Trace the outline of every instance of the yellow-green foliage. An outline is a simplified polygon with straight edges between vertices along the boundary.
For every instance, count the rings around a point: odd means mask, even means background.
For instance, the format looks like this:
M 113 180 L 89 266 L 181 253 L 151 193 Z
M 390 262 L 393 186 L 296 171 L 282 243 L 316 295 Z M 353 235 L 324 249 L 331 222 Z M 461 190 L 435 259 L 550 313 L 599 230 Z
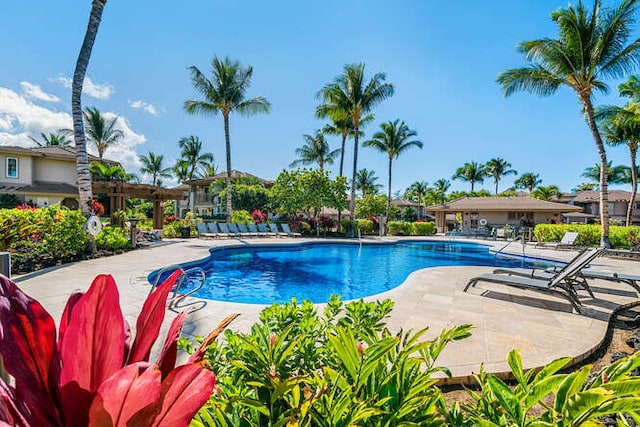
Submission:
M 244 210 L 236 210 L 232 212 L 232 216 L 231 218 L 233 223 L 240 224 L 240 223 L 244 224 L 248 224 L 253 223 L 253 219 L 251 215 L 248 211 Z
M 412 230 L 411 234 L 418 236 L 433 235 L 436 231 L 436 227 L 434 222 L 412 222 Z
M 387 223 L 387 230 L 390 235 L 411 235 L 413 230 L 412 223 L 408 222 L 395 221 L 391 221 Z
M 580 233 L 575 244 L 586 246 L 599 246 L 601 229 L 600 225 L 596 224 L 538 224 L 534 230 L 534 235 L 538 241 L 545 242 L 555 242 L 560 241 L 563 235 L 568 231 L 574 231 Z M 640 227 L 636 226 L 624 227 L 626 226 L 610 226 L 609 237 L 612 248 L 627 248 L 637 246 L 640 242 Z
M 374 230 L 374 228 L 373 221 L 368 219 L 356 219 L 355 222 L 355 226 L 356 230 L 360 230 L 361 234 L 373 234 Z
M 95 238 L 96 245 L 98 249 L 112 250 L 129 249 L 131 246 L 126 229 L 119 227 L 112 226 L 110 227 L 104 227 L 101 231 Z
M 182 220 L 176 220 L 164 225 L 163 228 L 163 236 L 166 238 L 176 238 L 181 236 L 181 232 L 180 230 L 183 225 L 183 224 Z

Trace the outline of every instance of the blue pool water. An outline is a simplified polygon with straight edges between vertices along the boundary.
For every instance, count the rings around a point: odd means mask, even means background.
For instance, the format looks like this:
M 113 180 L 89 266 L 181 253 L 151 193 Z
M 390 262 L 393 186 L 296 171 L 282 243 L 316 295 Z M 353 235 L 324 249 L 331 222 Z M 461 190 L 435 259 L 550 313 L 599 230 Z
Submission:
M 332 294 L 340 295 L 343 300 L 360 298 L 380 293 L 397 287 L 414 271 L 428 267 L 443 266 L 548 267 L 550 262 L 532 259 L 497 257 L 484 246 L 476 244 L 452 242 L 403 242 L 390 244 L 365 244 L 360 248 L 358 244 L 342 243 L 301 244 L 269 246 L 234 247 L 211 250 L 211 255 L 206 259 L 185 264 L 183 268 L 201 267 L 206 273 L 206 284 L 193 295 L 200 298 L 222 301 L 264 304 L 289 302 L 294 297 L 300 300 L 307 299 L 315 303 L 327 302 Z M 180 291 L 185 292 L 194 285 L 187 281 Z M 152 283 L 155 275 L 151 274 L 150 279 Z

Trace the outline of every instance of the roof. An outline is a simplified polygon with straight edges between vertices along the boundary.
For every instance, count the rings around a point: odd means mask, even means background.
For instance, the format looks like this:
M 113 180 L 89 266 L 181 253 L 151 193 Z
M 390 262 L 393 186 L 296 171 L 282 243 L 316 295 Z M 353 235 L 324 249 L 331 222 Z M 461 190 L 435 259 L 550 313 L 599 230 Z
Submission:
M 581 191 L 575 194 L 573 198 L 573 203 L 599 203 L 600 199 L 600 191 L 590 190 L 584 190 L 586 191 Z M 622 190 L 608 190 L 608 198 L 609 202 L 628 202 L 631 196 L 631 192 Z
M 74 197 L 78 197 L 78 190 L 75 186 L 65 183 L 39 182 L 35 182 L 34 184 L 28 185 L 0 185 L 0 191 L 16 193 L 38 193 L 51 194 L 66 195 Z
M 5 153 L 35 157 L 46 158 L 52 158 L 66 160 L 74 160 L 75 162 L 76 155 L 74 146 L 55 146 L 33 147 L 29 148 L 14 146 L 0 146 L 0 153 L 4 152 Z M 88 154 L 88 159 L 90 162 L 101 161 L 98 157 Z M 120 163 L 115 161 L 104 159 L 101 162 L 115 165 Z
M 581 212 L 570 212 L 566 213 L 563 213 L 562 216 L 568 218 L 596 218 L 599 216 L 595 215 Z
M 213 175 L 207 177 L 189 180 L 183 183 L 196 186 L 209 185 L 211 182 L 222 179 L 226 179 L 226 171 L 224 172 Z M 273 181 L 266 180 L 251 174 L 244 172 L 236 170 L 230 170 L 231 179 L 236 180 L 239 178 L 254 178 L 260 181 L 263 185 L 268 186 L 272 185 Z
M 391 201 L 391 204 L 398 206 L 407 206 L 416 207 L 421 205 L 419 203 L 404 199 L 395 199 Z
M 568 205 L 563 203 L 556 203 L 529 197 L 467 197 L 455 200 L 444 204 L 428 206 L 425 210 L 430 211 L 457 212 L 468 211 L 528 211 L 563 212 L 582 211 L 582 207 Z

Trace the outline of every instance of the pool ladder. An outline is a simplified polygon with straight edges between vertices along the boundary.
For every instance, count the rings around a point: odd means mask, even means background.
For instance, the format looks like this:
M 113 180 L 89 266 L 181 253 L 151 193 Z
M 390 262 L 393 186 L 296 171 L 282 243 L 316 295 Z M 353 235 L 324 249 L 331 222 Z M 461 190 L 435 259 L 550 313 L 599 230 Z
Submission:
M 523 235 L 519 235 L 514 238 L 508 241 L 504 246 L 494 253 L 495 258 L 496 257 L 505 249 L 512 243 L 516 241 L 521 240 L 522 244 L 522 255 L 524 258 L 525 254 L 525 242 L 524 237 Z
M 172 311 L 179 312 L 188 307 L 190 312 L 199 310 L 207 305 L 206 301 L 200 300 L 189 302 L 185 302 L 186 298 L 190 296 L 202 288 L 206 279 L 206 273 L 200 266 L 184 270 L 178 278 L 167 299 L 167 308 Z M 168 272 L 172 272 L 182 268 L 178 265 L 172 265 L 159 270 L 149 292 L 149 295 L 156 289 L 163 274 Z M 199 277 L 200 283 L 186 293 L 180 293 L 180 289 L 186 280 L 191 276 Z

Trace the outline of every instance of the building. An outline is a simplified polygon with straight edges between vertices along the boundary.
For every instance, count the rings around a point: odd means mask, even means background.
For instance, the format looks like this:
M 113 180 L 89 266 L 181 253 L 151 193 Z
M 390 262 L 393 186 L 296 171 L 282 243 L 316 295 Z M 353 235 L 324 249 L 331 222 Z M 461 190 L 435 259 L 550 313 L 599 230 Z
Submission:
M 446 215 L 455 214 L 459 224 L 457 224 L 462 232 L 475 232 L 479 227 L 492 226 L 503 226 L 507 224 L 514 226 L 534 226 L 540 223 L 555 223 L 562 222 L 562 214 L 570 212 L 581 212 L 583 208 L 562 203 L 551 202 L 528 197 L 466 197 L 439 205 L 427 206 L 426 211 L 435 213 L 437 233 L 442 233 L 448 231 Z
M 600 192 L 596 190 L 594 191 L 582 191 L 575 193 L 563 194 L 563 200 L 572 205 L 582 207 L 585 214 L 593 215 L 599 219 Z M 621 190 L 608 190 L 608 209 L 611 221 L 623 224 L 626 222 L 627 209 L 632 192 Z M 634 209 L 632 217 L 632 224 L 636 225 L 640 224 L 640 204 L 637 195 L 634 201 Z

